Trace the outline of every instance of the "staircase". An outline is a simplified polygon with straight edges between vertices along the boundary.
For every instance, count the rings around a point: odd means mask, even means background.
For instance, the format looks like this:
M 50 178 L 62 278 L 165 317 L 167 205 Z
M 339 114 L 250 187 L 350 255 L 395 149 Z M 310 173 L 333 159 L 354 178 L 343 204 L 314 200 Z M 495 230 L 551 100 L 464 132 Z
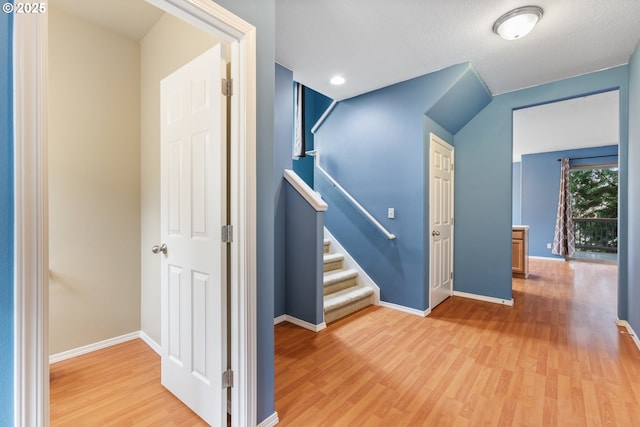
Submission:
M 324 310 L 325 322 L 328 323 L 346 316 L 363 308 L 373 304 L 374 300 L 374 290 L 358 283 L 358 271 L 351 269 L 345 269 L 343 264 L 344 258 L 342 254 L 334 253 L 330 253 L 330 240 L 324 239 L 324 275 L 323 279 L 324 289 Z

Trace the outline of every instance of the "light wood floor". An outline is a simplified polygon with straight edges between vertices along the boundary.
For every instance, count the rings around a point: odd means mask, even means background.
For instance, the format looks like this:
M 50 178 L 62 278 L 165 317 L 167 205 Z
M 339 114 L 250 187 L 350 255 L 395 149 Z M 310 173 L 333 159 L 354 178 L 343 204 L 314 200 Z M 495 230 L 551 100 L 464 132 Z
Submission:
M 640 426 L 640 353 L 629 336 L 621 334 L 616 326 L 616 267 L 611 265 L 531 261 L 532 277 L 514 280 L 514 308 L 453 297 L 423 318 L 376 306 L 333 323 L 318 334 L 284 323 L 276 326 L 275 387 L 280 426 L 519 426 Z M 51 426 L 204 426 L 204 422 L 160 385 L 160 362 L 157 354 L 139 339 L 51 365 Z
M 381 307 L 373 307 L 331 324 L 325 331 L 314 333 L 286 323 L 277 325 L 275 331 L 275 398 L 281 426 L 640 426 L 640 352 L 631 339 L 616 326 L 616 266 L 575 262 L 567 263 L 532 260 L 530 279 L 514 279 L 514 306 L 510 307 L 453 297 L 436 308 L 426 319 Z
M 138 339 L 51 365 L 50 396 L 50 426 L 89 427 L 118 426 L 208 426 L 201 419 L 160 384 L 160 357 L 141 340 Z

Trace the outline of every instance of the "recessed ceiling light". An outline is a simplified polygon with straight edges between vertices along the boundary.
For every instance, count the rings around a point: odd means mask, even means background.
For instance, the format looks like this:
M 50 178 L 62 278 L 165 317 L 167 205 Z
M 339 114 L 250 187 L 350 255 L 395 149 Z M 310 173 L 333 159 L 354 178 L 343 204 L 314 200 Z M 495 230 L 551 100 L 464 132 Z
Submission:
M 493 31 L 504 39 L 509 40 L 515 40 L 523 37 L 533 30 L 534 27 L 541 18 L 543 14 L 543 9 L 536 6 L 527 6 L 525 7 L 517 8 L 501 16 L 493 25 Z
M 345 83 L 346 81 L 344 77 L 340 76 L 335 76 L 330 79 L 330 83 L 334 85 L 341 85 Z

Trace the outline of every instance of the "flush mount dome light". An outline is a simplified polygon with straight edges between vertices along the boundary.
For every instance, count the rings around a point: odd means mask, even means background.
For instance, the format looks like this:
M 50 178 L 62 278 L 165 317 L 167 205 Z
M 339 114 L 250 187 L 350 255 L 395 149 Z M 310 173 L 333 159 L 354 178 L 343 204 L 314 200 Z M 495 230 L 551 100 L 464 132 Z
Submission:
M 330 83 L 334 85 L 341 85 L 345 83 L 346 81 L 344 77 L 340 76 L 335 76 L 330 79 Z
M 517 8 L 503 15 L 497 19 L 493 26 L 493 31 L 504 39 L 507 40 L 515 40 L 523 37 L 533 30 L 534 27 L 541 18 L 543 14 L 543 9 L 536 6 L 527 6 L 525 7 Z

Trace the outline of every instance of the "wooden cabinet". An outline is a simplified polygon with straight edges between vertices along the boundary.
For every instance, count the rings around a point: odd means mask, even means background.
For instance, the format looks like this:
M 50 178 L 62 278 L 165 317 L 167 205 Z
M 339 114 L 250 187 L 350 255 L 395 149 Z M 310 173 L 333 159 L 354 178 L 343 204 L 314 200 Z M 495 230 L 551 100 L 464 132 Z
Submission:
M 528 262 L 528 226 L 514 226 L 512 233 L 512 274 L 514 277 L 527 278 L 529 273 Z

